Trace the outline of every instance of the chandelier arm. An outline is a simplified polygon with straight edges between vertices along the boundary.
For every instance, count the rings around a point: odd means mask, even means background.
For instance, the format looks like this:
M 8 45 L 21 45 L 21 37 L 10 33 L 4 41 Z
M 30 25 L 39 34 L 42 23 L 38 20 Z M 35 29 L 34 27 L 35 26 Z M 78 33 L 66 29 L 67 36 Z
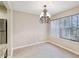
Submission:
M 48 13 L 47 14 L 47 10 L 46 7 L 48 6 L 44 5 L 44 8 L 42 16 L 40 14 L 40 21 L 43 23 L 49 23 L 50 21 L 50 17 Z

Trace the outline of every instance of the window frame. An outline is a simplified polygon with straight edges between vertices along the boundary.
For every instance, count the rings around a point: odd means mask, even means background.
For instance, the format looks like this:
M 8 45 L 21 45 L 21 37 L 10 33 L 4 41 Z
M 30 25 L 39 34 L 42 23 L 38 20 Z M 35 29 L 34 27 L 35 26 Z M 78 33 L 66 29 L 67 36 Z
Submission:
M 77 42 L 79 42 L 79 40 L 76 40 L 75 38 L 75 40 L 71 38 L 71 39 L 60 36 L 64 34 L 60 34 L 63 32 L 61 32 L 60 21 L 61 20 L 68 17 L 71 19 L 69 19 L 70 23 L 69 21 L 70 25 L 69 24 L 70 32 L 70 37 L 73 32 L 73 28 L 72 30 L 73 26 L 73 24 L 72 23 L 73 19 L 71 18 L 76 17 L 77 17 L 77 23 L 76 28 L 76 32 L 75 36 L 79 36 L 77 32 L 79 28 L 79 22 L 78 24 L 79 20 L 79 13 L 77 14 L 71 15 L 59 18 L 55 19 L 53 19 L 53 21 L 58 20 L 59 22 L 59 29 L 60 27 L 59 32 L 59 38 L 65 39 Z M 63 28 L 65 29 L 69 28 L 67 27 L 68 28 Z M 64 19 L 63 21 L 65 21 Z M 67 19 L 66 20 L 67 22 Z M 65 23 L 64 24 L 65 26 Z M 65 30 L 64 29 L 64 31 L 65 31 Z M 67 35 L 67 32 L 66 33 Z M 71 32 L 72 32 L 72 33 L 71 34 Z M 72 35 L 72 37 L 73 37 L 73 36 Z

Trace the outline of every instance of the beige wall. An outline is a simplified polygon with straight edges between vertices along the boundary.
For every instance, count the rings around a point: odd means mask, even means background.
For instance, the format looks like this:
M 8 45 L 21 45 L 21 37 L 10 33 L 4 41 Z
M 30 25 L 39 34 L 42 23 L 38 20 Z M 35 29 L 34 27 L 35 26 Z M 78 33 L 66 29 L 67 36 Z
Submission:
M 52 42 L 53 44 L 55 44 L 79 55 L 79 42 L 68 41 L 70 40 L 60 39 L 60 38 L 53 37 L 53 35 L 51 34 L 51 31 L 50 31 L 50 42 Z M 52 17 L 52 18 L 57 19 L 57 18 L 60 18 L 65 16 L 68 16 L 68 15 L 73 15 L 73 14 L 76 14 L 79 13 L 79 7 L 76 7 L 72 9 L 69 9 L 69 10 L 62 12 Z M 52 29 L 51 29 L 52 30 Z
M 45 40 L 46 40 L 46 24 L 41 24 L 39 21 L 39 16 L 34 15 L 23 12 L 15 11 L 13 13 L 13 34 L 14 32 L 13 36 L 14 40 L 13 38 L 13 48 L 16 48 L 21 46 L 28 45 L 34 43 L 41 42 Z
M 0 5 L 0 19 L 7 19 L 7 10 L 4 6 Z

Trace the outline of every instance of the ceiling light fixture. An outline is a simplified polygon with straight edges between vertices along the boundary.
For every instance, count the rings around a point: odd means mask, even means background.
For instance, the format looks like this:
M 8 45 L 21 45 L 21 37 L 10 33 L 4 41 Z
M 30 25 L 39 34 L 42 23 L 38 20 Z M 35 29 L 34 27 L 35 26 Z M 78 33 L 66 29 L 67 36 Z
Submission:
M 43 23 L 49 23 L 50 21 L 50 17 L 49 12 L 48 14 L 46 7 L 48 6 L 44 5 L 44 9 L 40 16 L 40 21 Z

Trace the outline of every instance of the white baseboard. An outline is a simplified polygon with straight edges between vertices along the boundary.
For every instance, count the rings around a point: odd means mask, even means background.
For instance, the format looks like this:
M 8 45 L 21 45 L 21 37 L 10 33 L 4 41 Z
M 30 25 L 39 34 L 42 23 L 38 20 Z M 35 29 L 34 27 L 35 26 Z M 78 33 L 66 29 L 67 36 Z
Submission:
M 72 53 L 77 54 L 75 55 L 79 55 L 79 52 L 77 52 L 73 50 L 60 45 L 55 43 L 56 42 L 53 42 L 49 41 L 50 44 L 53 44 L 59 47 L 71 52 Z
M 13 50 L 15 50 L 21 48 L 27 47 L 35 45 L 42 43 L 48 42 L 46 41 L 41 41 L 43 42 L 38 42 L 30 44 L 17 47 L 13 48 Z
M 21 48 L 27 47 L 39 44 L 48 42 L 49 43 L 57 46 L 64 49 L 69 51 L 77 55 L 79 55 L 79 52 L 77 52 L 71 49 L 67 48 L 55 43 L 56 42 L 52 42 L 47 40 L 47 41 L 38 42 L 26 45 L 22 46 L 20 46 L 12 49 L 15 50 Z

